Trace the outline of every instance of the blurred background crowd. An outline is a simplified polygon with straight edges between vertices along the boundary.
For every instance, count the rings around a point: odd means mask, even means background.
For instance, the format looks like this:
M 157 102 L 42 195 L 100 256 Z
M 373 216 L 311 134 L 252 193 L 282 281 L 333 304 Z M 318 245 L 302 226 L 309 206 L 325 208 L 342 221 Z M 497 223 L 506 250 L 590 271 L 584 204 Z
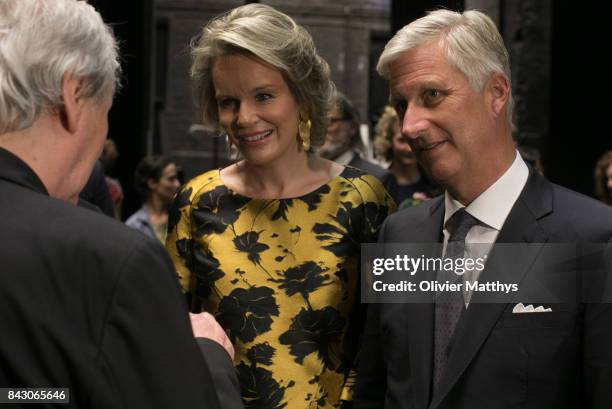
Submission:
M 573 3 L 548 0 L 456 0 L 434 1 L 369 0 L 311 1 L 288 0 L 284 1 L 261 1 L 289 14 L 312 34 L 319 52 L 330 64 L 334 85 L 345 95 L 339 111 L 331 112 L 328 134 L 332 142 L 320 154 L 346 164 L 355 160 L 370 173 L 380 176 L 394 198 L 405 205 L 414 204 L 438 192 L 418 168 L 408 148 L 394 128 L 395 119 L 386 105 L 388 97 L 387 84 L 375 73 L 375 65 L 384 45 L 398 28 L 440 5 L 454 10 L 481 9 L 497 23 L 510 52 L 516 108 L 514 121 L 517 146 L 525 159 L 554 182 L 610 203 L 608 175 L 612 175 L 610 143 L 604 123 L 607 93 L 597 85 L 587 87 L 585 79 L 604 78 L 608 70 L 600 41 L 607 35 L 602 13 L 595 8 Z M 120 6 L 109 0 L 90 0 L 112 26 L 121 42 L 125 75 L 123 86 L 110 113 L 109 140 L 95 172 L 104 171 L 112 205 L 98 205 L 106 212 L 124 221 L 154 201 L 160 203 L 156 191 L 166 184 L 158 169 L 145 176 L 135 174 L 148 160 L 172 164 L 178 183 L 169 183 L 168 190 L 209 169 L 223 167 L 231 161 L 223 136 L 200 124 L 194 111 L 188 74 L 189 54 L 187 45 L 204 23 L 220 13 L 251 1 L 187 0 L 133 0 Z M 339 134 L 346 134 L 345 146 L 336 146 L 336 153 L 328 149 Z M 148 177 L 154 187 L 143 194 L 141 177 Z M 154 220 L 163 226 L 162 215 Z

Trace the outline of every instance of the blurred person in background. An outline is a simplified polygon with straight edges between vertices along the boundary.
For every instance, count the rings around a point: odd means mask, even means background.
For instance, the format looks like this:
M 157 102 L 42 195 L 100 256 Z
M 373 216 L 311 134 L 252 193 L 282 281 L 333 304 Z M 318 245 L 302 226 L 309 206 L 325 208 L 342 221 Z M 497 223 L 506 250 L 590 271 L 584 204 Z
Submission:
M 79 205 L 88 208 L 93 205 L 92 211 L 93 210 L 99 211 L 110 217 L 114 217 L 114 209 L 110 193 L 105 178 L 103 164 L 98 159 L 95 163 L 87 183 L 79 194 Z
M 178 193 L 169 217 L 169 233 L 166 244 L 193 311 L 205 310 L 214 314 L 231 339 L 236 350 L 235 363 L 246 407 L 262 408 L 336 408 L 350 398 L 354 377 L 350 375 L 363 319 L 358 293 L 360 244 L 375 241 L 379 226 L 393 206 L 392 200 L 375 177 L 317 156 L 311 151 L 324 143 L 328 111 L 333 91 L 328 65 L 317 53 L 311 36 L 288 16 L 264 4 L 250 4 L 235 9 L 210 21 L 193 44 L 191 74 L 194 82 L 196 101 L 205 122 L 224 131 L 243 159 L 225 168 L 211 170 L 191 180 Z
M 392 173 L 389 191 L 395 193 L 394 199 L 399 208 L 416 205 L 423 201 L 428 199 L 436 194 L 436 189 L 433 185 L 420 170 L 415 156 L 408 142 L 408 138 L 402 135 L 400 131 L 397 113 L 393 107 L 386 106 L 375 128 L 374 148 L 377 159 L 390 163 L 388 170 Z
M 122 186 L 119 180 L 110 176 L 113 169 L 119 156 L 119 154 L 115 142 L 111 139 L 107 139 L 104 144 L 103 150 L 100 157 L 100 161 L 104 169 L 105 179 L 110 195 L 114 211 L 114 216 L 117 220 L 121 220 L 122 214 L 122 207 L 124 196 Z
M 603 154 L 597 162 L 594 170 L 595 192 L 596 196 L 602 201 L 608 205 L 612 205 L 612 151 L 608 151 Z
M 391 182 L 392 176 L 389 172 L 380 166 L 362 157 L 364 148 L 360 133 L 360 126 L 359 113 L 352 103 L 344 94 L 337 92 L 332 105 L 328 113 L 328 124 L 326 133 L 325 142 L 321 148 L 317 151 L 319 155 L 342 165 L 346 165 L 354 167 L 374 176 L 380 180 L 387 189 Z
M 0 387 L 5 388 L 66 388 L 64 403 L 41 402 L 40 407 L 95 408 L 225 409 L 242 407 L 231 359 L 233 352 L 226 335 L 210 315 L 199 314 L 190 319 L 170 261 L 160 244 L 105 216 L 76 206 L 80 194 L 101 151 L 108 129 L 107 117 L 120 76 L 118 48 L 111 30 L 91 5 L 77 0 L 1 0 L 0 5 L 0 215 L 0 234 L 2 238 L 0 278 Z M 30 406 L 15 398 L 15 407 Z M 7 389 L 3 389 L 3 403 L 7 402 Z M 32 396 L 42 393 L 29 390 Z
M 128 218 L 125 223 L 129 227 L 136 229 L 153 238 L 165 243 L 168 224 L 168 211 L 174 197 L 180 186 L 176 164 L 170 158 L 160 155 L 144 157 L 137 167 L 135 173 L 135 186 L 143 201 L 142 207 Z

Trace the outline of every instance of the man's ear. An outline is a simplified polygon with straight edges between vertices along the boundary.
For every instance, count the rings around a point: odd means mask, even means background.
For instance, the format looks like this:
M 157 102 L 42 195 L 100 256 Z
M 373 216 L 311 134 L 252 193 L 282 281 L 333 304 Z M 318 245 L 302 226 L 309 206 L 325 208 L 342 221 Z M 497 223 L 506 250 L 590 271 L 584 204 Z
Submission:
M 85 85 L 83 78 L 74 77 L 71 73 L 65 73 L 62 82 L 62 89 L 63 107 L 60 107 L 59 114 L 62 125 L 67 132 L 72 133 L 76 133 L 83 111 L 83 105 L 84 99 L 81 95 L 83 89 Z
M 495 116 L 498 116 L 503 114 L 510 95 L 510 84 L 508 79 L 504 73 L 493 73 L 486 84 L 489 97 L 489 105 Z

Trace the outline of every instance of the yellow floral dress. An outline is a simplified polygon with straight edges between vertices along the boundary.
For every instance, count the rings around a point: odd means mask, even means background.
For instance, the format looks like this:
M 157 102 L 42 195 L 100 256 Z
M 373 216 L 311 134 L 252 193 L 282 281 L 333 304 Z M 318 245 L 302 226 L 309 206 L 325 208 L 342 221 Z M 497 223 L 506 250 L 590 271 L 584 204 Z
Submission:
M 310 193 L 292 199 L 253 199 L 237 194 L 224 185 L 217 170 L 202 174 L 185 185 L 178 194 L 169 216 L 169 230 L 166 246 L 174 262 L 181 284 L 187 295 L 193 312 L 205 310 L 213 314 L 226 331 L 236 350 L 235 363 L 246 408 L 278 409 L 283 408 L 338 408 L 351 386 L 349 372 L 353 366 L 358 335 L 364 319 L 358 296 L 359 287 L 360 243 L 374 242 L 381 223 L 395 205 L 377 179 L 347 166 L 340 175 Z

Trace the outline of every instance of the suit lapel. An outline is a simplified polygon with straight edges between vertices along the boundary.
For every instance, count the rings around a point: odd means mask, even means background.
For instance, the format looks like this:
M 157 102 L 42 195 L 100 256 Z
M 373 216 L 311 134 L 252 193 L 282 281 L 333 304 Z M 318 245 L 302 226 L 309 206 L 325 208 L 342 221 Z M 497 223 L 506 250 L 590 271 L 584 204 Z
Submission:
M 426 408 L 430 402 L 431 392 L 431 382 L 433 370 L 433 351 L 434 313 L 433 295 L 430 303 L 422 303 L 406 304 L 408 325 L 408 340 L 410 347 L 410 359 L 411 371 L 417 403 L 417 408 Z M 414 228 L 411 236 L 417 238 L 417 242 L 428 243 L 437 243 L 432 248 L 432 253 L 442 247 L 438 244 L 442 242 L 442 227 L 444 215 L 443 198 L 431 200 L 439 200 L 430 207 L 429 218 Z M 430 257 L 439 257 L 441 254 L 429 254 Z
M 508 303 L 483 303 L 478 300 L 484 296 L 478 293 L 474 293 L 470 306 L 457 325 L 455 343 L 444 375 L 431 401 L 430 409 L 436 408 L 457 382 L 489 335 Z M 545 243 L 548 238 L 547 234 L 541 227 L 538 220 L 552 212 L 552 185 L 540 176 L 532 172 L 523 191 L 514 205 L 499 234 L 496 243 Z M 497 251 L 494 245 L 479 281 L 495 281 L 504 275 L 508 264 L 503 251 Z M 537 257 L 541 248 L 537 246 L 525 246 L 521 253 L 521 259 L 517 268 L 513 268 L 513 281 L 519 283 L 525 276 Z

